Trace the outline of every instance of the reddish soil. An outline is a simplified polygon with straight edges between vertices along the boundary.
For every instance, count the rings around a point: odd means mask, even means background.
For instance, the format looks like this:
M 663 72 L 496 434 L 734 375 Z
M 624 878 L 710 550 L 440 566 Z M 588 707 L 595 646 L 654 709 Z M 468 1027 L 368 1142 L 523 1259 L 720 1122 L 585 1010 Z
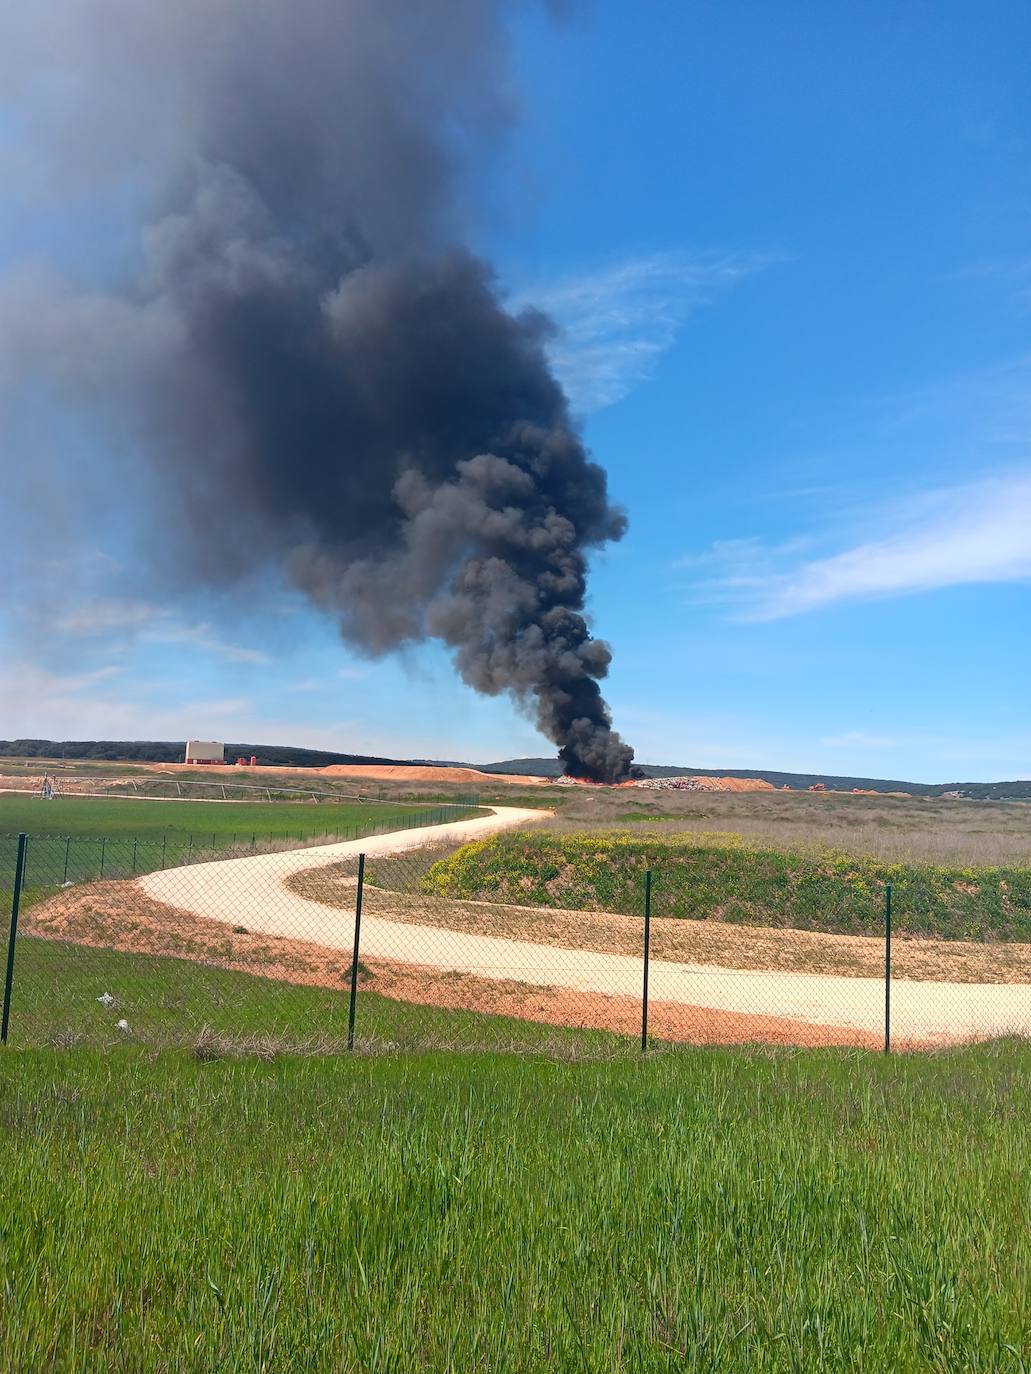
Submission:
M 241 776 L 250 775 L 300 776 L 309 779 L 320 777 L 348 777 L 413 782 L 438 782 L 486 784 L 499 783 L 551 786 L 554 780 L 536 776 L 487 773 L 473 767 L 449 767 L 430 765 L 377 765 L 373 764 L 333 765 L 317 768 L 266 765 L 240 766 L 231 763 L 208 765 L 173 763 L 145 763 L 137 765 L 151 771 L 176 773 L 199 771 L 217 776 L 228 773 Z
M 349 981 L 350 961 L 342 951 L 307 942 L 233 931 L 223 923 L 200 918 L 149 898 L 130 882 L 103 882 L 76 889 L 30 909 L 23 928 L 28 935 L 90 947 L 167 956 L 247 973 L 281 983 L 339 989 Z M 510 980 L 493 980 L 383 960 L 362 960 L 368 973 L 360 986 L 403 1003 L 473 1011 L 570 1028 L 607 1030 L 630 1036 L 640 1035 L 641 1007 L 638 999 L 531 985 Z M 778 1017 L 719 1011 L 676 1003 L 652 1002 L 649 1011 L 650 1034 L 659 1040 L 698 1045 L 760 1043 L 769 1045 L 880 1047 L 879 1037 L 842 1027 L 815 1025 Z
M 551 779 L 536 776 L 489 773 L 470 767 L 379 765 L 331 765 L 314 771 L 327 776 L 356 777 L 415 782 L 428 781 L 485 784 L 495 782 L 523 785 L 551 785 Z

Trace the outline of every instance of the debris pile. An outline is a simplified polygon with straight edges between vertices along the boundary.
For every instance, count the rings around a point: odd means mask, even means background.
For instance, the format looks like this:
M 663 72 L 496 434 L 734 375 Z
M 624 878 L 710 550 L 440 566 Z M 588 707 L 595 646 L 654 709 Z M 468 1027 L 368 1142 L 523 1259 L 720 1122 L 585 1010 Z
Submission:
M 719 791 L 725 792 L 756 791 L 775 790 L 773 784 L 761 779 L 752 778 L 718 777 L 699 775 L 677 775 L 671 776 L 638 779 L 633 783 L 634 787 L 650 790 Z
M 675 775 L 671 776 L 647 777 L 608 785 L 623 788 L 637 788 L 649 790 L 664 790 L 742 792 L 776 790 L 771 783 L 761 779 L 696 775 Z M 554 779 L 555 784 L 568 786 L 601 785 L 591 783 L 587 780 L 567 775 L 562 775 Z

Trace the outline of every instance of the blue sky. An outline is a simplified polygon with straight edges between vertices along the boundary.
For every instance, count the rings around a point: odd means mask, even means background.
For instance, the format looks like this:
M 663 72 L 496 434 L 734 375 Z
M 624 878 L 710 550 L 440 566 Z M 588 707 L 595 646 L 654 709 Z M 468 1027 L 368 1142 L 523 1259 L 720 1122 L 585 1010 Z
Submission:
M 618 727 L 644 761 L 825 771 L 937 781 L 1031 777 L 1029 608 L 1031 597 L 1031 106 L 1026 74 L 1031 12 L 1016 3 L 839 6 L 657 3 L 644 7 L 599 0 L 558 29 L 542 16 L 520 20 L 514 38 L 522 114 L 512 143 L 485 175 L 477 246 L 494 258 L 515 302 L 541 303 L 561 324 L 552 357 L 631 524 L 628 536 L 594 562 L 592 622 L 616 653 L 607 691 Z M 271 584 L 240 598 L 162 605 L 134 588 L 136 549 L 118 521 L 78 528 L 74 492 L 47 492 L 59 510 L 53 534 L 17 572 L 26 591 L 0 622 L 0 734 L 72 737 L 219 737 L 386 754 L 487 759 L 552 751 L 508 701 L 483 699 L 458 683 L 442 650 L 429 646 L 375 664 L 360 660 L 301 599 Z M 92 207 L 89 230 L 37 203 L 5 218 L 0 265 L 41 253 L 84 275 L 110 271 L 112 206 Z

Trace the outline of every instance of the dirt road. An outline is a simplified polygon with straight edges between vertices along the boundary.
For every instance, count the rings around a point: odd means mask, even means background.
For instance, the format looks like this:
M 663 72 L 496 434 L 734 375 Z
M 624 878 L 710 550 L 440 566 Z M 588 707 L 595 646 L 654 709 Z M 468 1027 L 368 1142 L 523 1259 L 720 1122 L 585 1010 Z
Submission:
M 283 885 L 288 876 L 357 855 L 397 853 L 431 844 L 463 842 L 543 819 L 540 811 L 498 807 L 487 817 L 309 849 L 198 864 L 146 875 L 137 883 L 151 898 L 194 914 L 271 935 L 347 950 L 353 942 L 352 913 L 300 896 Z M 401 922 L 368 914 L 362 923 L 361 955 L 491 979 L 635 998 L 641 994 L 642 966 L 638 957 L 558 947 Z M 884 1023 L 884 982 L 879 978 L 735 969 L 652 959 L 649 992 L 653 999 L 719 1011 L 756 1014 L 877 1033 Z M 891 989 L 893 1035 L 902 1040 L 942 1042 L 1009 1033 L 1031 1034 L 1031 985 L 894 980 Z

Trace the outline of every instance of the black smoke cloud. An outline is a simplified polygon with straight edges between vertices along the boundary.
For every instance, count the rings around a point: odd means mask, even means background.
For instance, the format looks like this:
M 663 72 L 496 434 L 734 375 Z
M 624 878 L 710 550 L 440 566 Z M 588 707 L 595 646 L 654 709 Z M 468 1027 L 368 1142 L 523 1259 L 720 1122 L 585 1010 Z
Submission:
M 631 772 L 632 751 L 613 730 L 600 687 L 611 651 L 589 633 L 584 612 L 588 553 L 623 534 L 625 518 L 608 500 L 605 474 L 585 453 L 544 353 L 550 325 L 539 313 L 506 311 L 489 265 L 460 245 L 465 213 L 463 169 L 481 157 L 514 113 L 504 59 L 504 6 L 484 0 L 414 3 L 410 0 L 179 0 L 84 0 L 73 23 L 57 0 L 8 25 L 8 72 L 18 101 L 16 66 L 28 59 L 70 75 L 71 95 L 41 109 L 23 89 L 21 114 L 67 187 L 79 176 L 135 187 L 142 204 L 139 263 L 115 291 L 82 293 L 43 276 L 8 284 L 0 296 L 9 365 L 61 382 L 68 393 L 130 425 L 158 480 L 183 561 L 206 585 L 232 585 L 271 559 L 366 652 L 379 655 L 432 636 L 450 645 L 462 680 L 484 694 L 511 694 L 534 718 L 574 775 L 613 781 Z M 103 76 L 99 110 L 88 98 Z

